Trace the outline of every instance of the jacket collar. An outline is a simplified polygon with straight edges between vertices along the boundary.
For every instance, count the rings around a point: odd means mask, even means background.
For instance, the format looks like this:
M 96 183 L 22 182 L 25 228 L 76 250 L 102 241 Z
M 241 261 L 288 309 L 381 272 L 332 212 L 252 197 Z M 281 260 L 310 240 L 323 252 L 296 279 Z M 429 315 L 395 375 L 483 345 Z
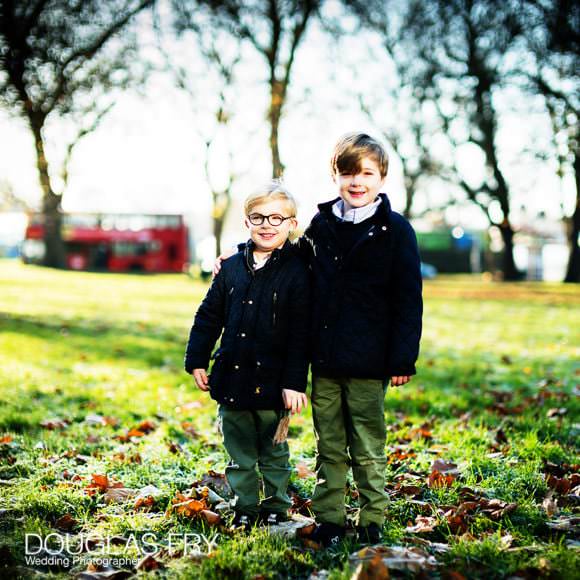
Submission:
M 390 202 L 386 194 L 380 193 L 378 197 L 381 199 L 382 203 L 378 207 L 376 212 L 374 215 L 382 222 L 388 222 L 391 212 L 391 207 Z M 341 198 L 337 197 L 330 201 L 318 204 L 318 208 L 321 214 L 329 219 L 333 218 L 332 206 Z
M 275 250 L 271 253 L 271 255 L 262 269 L 270 267 L 281 259 L 287 256 L 290 251 L 291 242 L 287 240 L 282 247 Z M 254 272 L 254 267 L 253 269 L 254 261 L 253 252 L 255 245 L 253 241 L 250 238 L 246 243 L 243 249 L 244 261 L 250 272 Z

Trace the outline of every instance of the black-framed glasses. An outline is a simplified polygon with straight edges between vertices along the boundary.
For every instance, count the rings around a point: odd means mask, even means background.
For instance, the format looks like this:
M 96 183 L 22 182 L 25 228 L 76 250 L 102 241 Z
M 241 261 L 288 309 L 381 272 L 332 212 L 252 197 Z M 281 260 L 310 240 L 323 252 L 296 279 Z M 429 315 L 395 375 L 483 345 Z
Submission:
M 253 213 L 247 216 L 249 221 L 252 225 L 262 225 L 266 219 L 271 226 L 279 226 L 285 221 L 289 219 L 293 219 L 294 216 L 285 217 L 278 214 L 263 215 L 258 213 Z

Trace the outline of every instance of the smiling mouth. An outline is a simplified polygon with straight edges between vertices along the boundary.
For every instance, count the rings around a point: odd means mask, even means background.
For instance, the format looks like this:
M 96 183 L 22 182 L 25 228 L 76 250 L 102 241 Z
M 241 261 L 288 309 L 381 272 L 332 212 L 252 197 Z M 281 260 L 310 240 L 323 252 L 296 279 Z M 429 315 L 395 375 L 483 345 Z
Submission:
M 260 233 L 259 236 L 264 239 L 269 240 L 275 237 L 276 234 L 274 233 Z

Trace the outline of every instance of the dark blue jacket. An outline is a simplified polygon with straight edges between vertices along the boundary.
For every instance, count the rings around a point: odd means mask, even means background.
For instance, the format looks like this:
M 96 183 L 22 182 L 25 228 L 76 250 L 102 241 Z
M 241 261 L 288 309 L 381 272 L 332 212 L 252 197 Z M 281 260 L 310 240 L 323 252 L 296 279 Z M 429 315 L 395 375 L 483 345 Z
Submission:
M 420 260 L 414 230 L 404 217 L 392 211 L 387 196 L 380 193 L 382 202 L 375 215 L 364 222 L 367 226 L 351 250 L 343 255 L 336 232 L 336 218 L 331 211 L 336 199 L 318 206 L 319 210 L 301 240 L 301 250 L 310 255 L 313 278 L 313 342 L 312 365 L 313 373 L 331 377 L 340 376 L 377 379 L 416 374 L 415 363 L 418 356 L 422 324 L 422 281 L 420 271 Z
M 196 314 L 190 334 L 185 357 L 185 369 L 190 375 L 195 368 L 207 368 L 216 342 L 222 333 L 220 348 L 215 352 L 213 366 L 209 377 L 210 393 L 214 400 L 237 409 L 283 409 L 281 392 L 283 388 L 304 392 L 306 388 L 309 359 L 310 329 L 310 278 L 307 266 L 293 250 L 288 242 L 281 249 L 274 251 L 264 267 L 254 271 L 252 267 L 252 245 L 249 241 L 244 249 L 223 262 L 221 270 L 214 280 Z

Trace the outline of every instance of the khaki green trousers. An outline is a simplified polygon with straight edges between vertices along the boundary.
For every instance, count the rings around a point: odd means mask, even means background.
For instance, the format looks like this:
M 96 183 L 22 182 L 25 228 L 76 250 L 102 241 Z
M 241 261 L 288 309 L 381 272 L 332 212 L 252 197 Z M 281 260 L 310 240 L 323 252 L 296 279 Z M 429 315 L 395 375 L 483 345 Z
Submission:
M 353 477 L 359 493 L 360 512 L 358 525 L 367 527 L 370 523 L 383 524 L 387 498 L 384 488 L 386 461 L 385 447 L 386 433 L 384 414 L 385 387 L 383 381 L 363 379 L 333 379 L 314 376 L 313 380 L 312 405 L 315 433 L 317 441 L 317 481 L 311 505 L 319 521 L 344 526 L 346 514 L 345 501 L 345 491 L 348 469 L 352 467 Z
M 272 441 L 281 415 L 277 410 L 258 410 L 246 411 L 234 410 L 222 405 L 219 409 L 225 448 L 231 459 L 230 463 L 226 468 L 226 478 L 234 494 L 234 511 L 256 516 L 260 510 L 285 513 L 291 504 L 287 493 L 288 483 L 291 471 L 289 464 L 289 450 L 287 442 L 275 446 Z M 264 498 L 260 505 L 260 477 L 255 467 L 258 467 L 263 480 Z

